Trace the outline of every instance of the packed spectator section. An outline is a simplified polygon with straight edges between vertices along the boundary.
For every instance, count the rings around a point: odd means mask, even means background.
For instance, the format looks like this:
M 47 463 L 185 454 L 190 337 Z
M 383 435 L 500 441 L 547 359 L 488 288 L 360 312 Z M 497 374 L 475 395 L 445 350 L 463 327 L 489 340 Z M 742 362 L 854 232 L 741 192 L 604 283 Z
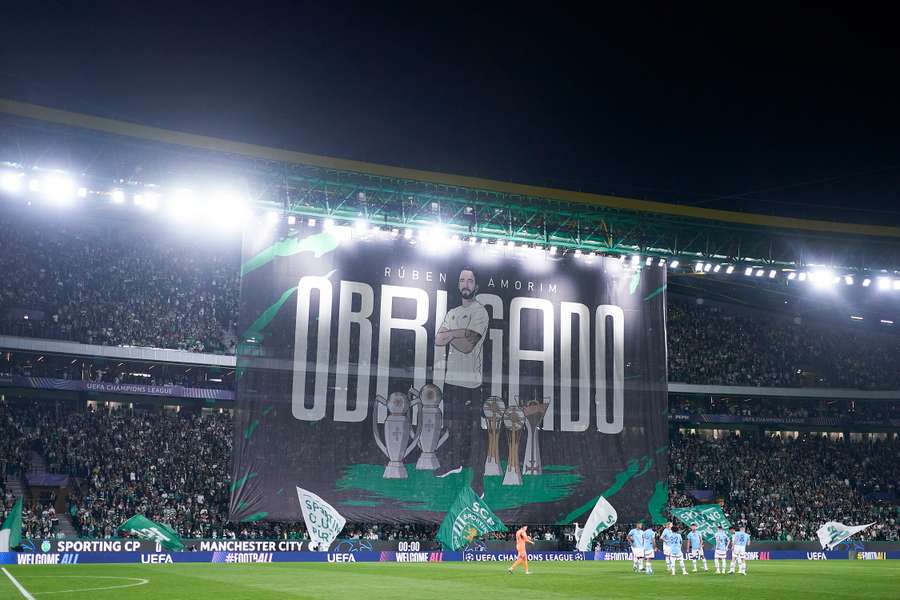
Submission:
M 231 523 L 227 521 L 232 437 L 231 416 L 217 413 L 190 416 L 167 411 L 141 415 L 98 411 L 72 412 L 31 403 L 0 404 L 0 464 L 9 480 L 24 473 L 27 452 L 40 453 L 50 471 L 71 475 L 64 508 L 80 536 L 102 538 L 117 536 L 116 528 L 137 512 L 174 527 L 184 538 L 302 538 L 305 532 L 301 523 Z M 702 503 L 697 497 L 701 491 L 720 501 L 733 523 L 746 523 L 754 538 L 793 541 L 815 541 L 815 530 L 828 519 L 850 523 L 878 523 L 862 534 L 862 539 L 899 540 L 900 442 L 894 435 L 855 441 L 803 434 L 795 438 L 759 433 L 710 438 L 672 431 L 668 508 Z M 434 539 L 436 528 L 422 525 L 389 525 L 349 523 L 343 536 L 373 539 Z M 58 534 L 56 513 L 49 505 L 29 502 L 26 521 L 29 534 L 38 537 Z M 549 526 L 532 528 L 540 540 L 571 541 L 572 527 Z M 622 522 L 601 537 L 602 544 L 616 543 L 630 527 Z M 0 497 L 8 511 L 14 499 L 7 489 Z
M 76 223 L 58 215 L 39 220 L 34 214 L 11 211 L 0 216 L 0 230 L 4 231 L 4 251 L 0 256 L 0 334 L 53 339 L 112 346 L 139 346 L 225 354 L 235 352 L 239 289 L 240 242 L 238 236 L 192 235 L 189 229 L 161 228 L 107 218 Z M 900 389 L 900 335 L 850 329 L 849 323 L 837 327 L 813 322 L 795 323 L 788 314 L 780 317 L 669 296 L 667 320 L 669 381 L 694 384 L 794 387 L 807 386 L 865 389 Z M 95 378 L 97 373 L 71 372 L 71 378 Z

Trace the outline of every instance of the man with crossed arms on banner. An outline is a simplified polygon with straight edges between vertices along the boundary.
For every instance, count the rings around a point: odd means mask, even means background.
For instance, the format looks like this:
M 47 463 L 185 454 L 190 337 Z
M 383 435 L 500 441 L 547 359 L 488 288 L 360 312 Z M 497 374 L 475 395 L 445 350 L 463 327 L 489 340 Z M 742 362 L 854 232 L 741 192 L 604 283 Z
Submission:
M 468 266 L 460 270 L 457 288 L 462 304 L 448 311 L 435 339 L 435 345 L 441 349 L 447 347 L 446 368 L 443 389 L 443 420 L 450 433 L 449 444 L 450 451 L 439 470 L 435 471 L 435 477 L 444 477 L 452 473 L 460 473 L 464 464 L 473 470 L 471 485 L 476 494 L 483 495 L 483 483 L 484 465 L 487 451 L 485 437 L 481 431 L 482 405 L 483 359 L 482 350 L 489 323 L 488 313 L 484 306 L 475 299 L 478 289 L 475 271 Z

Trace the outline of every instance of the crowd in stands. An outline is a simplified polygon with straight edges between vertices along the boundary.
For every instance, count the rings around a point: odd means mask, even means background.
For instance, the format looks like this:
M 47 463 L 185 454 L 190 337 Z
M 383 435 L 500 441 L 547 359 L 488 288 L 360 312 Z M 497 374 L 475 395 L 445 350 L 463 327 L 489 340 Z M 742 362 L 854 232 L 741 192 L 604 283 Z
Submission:
M 234 353 L 238 312 L 240 248 L 237 239 L 223 240 L 188 235 L 182 230 L 165 231 L 107 220 L 75 223 L 33 223 L 33 217 L 10 212 L 0 216 L 5 251 L 0 256 L 0 334 L 39 337 L 106 345 L 142 346 L 219 353 Z M 790 320 L 670 297 L 667 316 L 669 380 L 682 383 L 760 386 L 822 386 L 868 389 L 900 389 L 900 336 L 807 323 L 801 326 Z M 84 378 L 84 374 L 63 370 L 71 378 Z
M 900 419 L 900 403 L 877 400 L 867 401 L 842 400 L 830 399 L 824 400 L 769 398 L 738 399 L 730 398 L 690 396 L 674 397 L 669 399 L 669 412 L 673 415 L 726 415 L 730 416 L 778 419 L 839 419 L 853 422 L 882 423 L 890 419 Z
M 23 215 L 10 212 L 0 216 L 0 228 L 4 236 L 4 252 L 0 254 L 0 333 L 117 346 L 142 346 L 216 353 L 234 351 L 227 333 L 233 331 L 238 303 L 239 243 L 225 245 L 203 237 L 190 237 L 180 231 L 163 231 L 117 222 L 36 224 Z
M 814 386 L 862 389 L 900 389 L 900 364 L 895 358 L 900 355 L 900 336 L 811 325 L 799 326 L 788 319 L 731 311 L 721 307 L 688 302 L 670 301 L 667 306 L 667 327 L 669 356 L 668 373 L 669 381 L 694 384 L 784 387 Z
M 19 475 L 24 468 L 22 454 L 26 449 L 41 452 L 50 471 L 72 475 L 67 510 L 78 532 L 85 537 L 111 537 L 125 520 L 138 512 L 173 527 L 185 538 L 303 538 L 302 523 L 227 523 L 232 435 L 231 419 L 226 413 L 188 416 L 168 412 L 133 415 L 39 409 L 38 405 L 0 406 L 0 463 L 9 477 Z M 806 435 L 793 439 L 758 434 L 711 439 L 673 433 L 670 461 L 670 508 L 700 503 L 691 494 L 700 489 L 723 501 L 725 510 L 734 523 L 746 523 L 755 539 L 815 540 L 815 530 L 828 519 L 854 524 L 876 522 L 861 538 L 897 540 L 900 535 L 900 461 L 900 440 L 853 442 Z M 436 525 L 381 525 L 349 523 L 344 537 L 363 539 L 434 539 Z M 45 506 L 29 505 L 29 533 L 55 533 L 54 514 Z M 535 539 L 572 541 L 572 527 L 532 527 Z M 601 536 L 603 544 L 622 537 L 630 527 L 622 522 Z M 1 495 L 8 511 L 12 502 L 8 492 Z M 491 536 L 496 539 L 507 539 L 510 533 Z

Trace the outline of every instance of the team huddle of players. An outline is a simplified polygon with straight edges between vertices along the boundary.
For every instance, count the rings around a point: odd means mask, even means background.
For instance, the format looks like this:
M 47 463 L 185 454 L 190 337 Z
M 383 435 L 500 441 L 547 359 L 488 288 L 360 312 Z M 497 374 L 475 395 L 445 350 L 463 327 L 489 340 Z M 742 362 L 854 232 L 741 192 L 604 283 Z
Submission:
M 688 574 L 685 565 L 685 552 L 693 563 L 693 572 L 697 572 L 697 561 L 702 561 L 704 571 L 709 571 L 706 559 L 703 551 L 704 543 L 696 524 L 691 525 L 686 541 L 673 522 L 668 522 L 659 537 L 662 541 L 663 551 L 666 567 L 672 575 L 676 575 L 676 563 L 679 563 L 683 576 Z M 743 526 L 736 533 L 732 526 L 727 534 L 720 525 L 715 534 L 715 551 L 714 556 L 715 572 L 721 574 L 725 573 L 746 575 L 746 550 L 750 543 L 750 537 Z M 628 540 L 631 546 L 633 558 L 633 569 L 635 573 L 643 572 L 650 576 L 653 572 L 652 563 L 657 547 L 657 533 L 651 528 L 644 529 L 639 522 L 628 534 Z M 730 548 L 732 557 L 729 570 L 727 562 L 727 555 Z

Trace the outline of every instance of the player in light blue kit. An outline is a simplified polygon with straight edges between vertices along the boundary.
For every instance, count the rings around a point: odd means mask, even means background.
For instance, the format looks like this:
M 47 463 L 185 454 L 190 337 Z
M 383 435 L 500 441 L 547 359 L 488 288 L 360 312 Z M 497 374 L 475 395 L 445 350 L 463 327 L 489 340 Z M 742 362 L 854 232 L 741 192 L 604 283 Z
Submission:
M 643 548 L 645 571 L 646 575 L 652 575 L 653 572 L 651 564 L 654 557 L 656 544 L 655 541 L 656 535 L 652 527 L 652 526 L 643 531 Z
M 743 575 L 746 575 L 746 549 L 750 543 L 750 535 L 746 533 L 746 527 L 742 525 L 739 531 L 735 534 L 733 539 L 732 558 L 730 573 L 735 573 L 735 564 L 737 564 L 738 572 Z
M 715 548 L 714 561 L 717 575 L 719 573 L 724 574 L 726 573 L 727 555 L 730 540 L 728 535 L 720 524 L 715 535 Z
M 683 575 L 688 575 L 685 566 L 683 550 L 684 542 L 681 534 L 678 532 L 677 528 L 674 527 L 669 537 L 670 543 L 670 558 L 671 564 L 670 569 L 673 576 L 675 575 L 675 569 L 676 561 L 680 561 L 681 570 Z
M 663 545 L 663 552 L 667 570 L 673 567 L 675 565 L 671 560 L 671 540 L 673 523 L 668 521 L 660 537 Z
M 643 570 L 643 559 L 644 555 L 643 548 L 643 538 L 642 523 L 638 522 L 633 529 L 629 531 L 627 538 L 630 545 L 633 557 L 633 572 L 636 573 Z
M 687 536 L 690 548 L 690 552 L 689 556 L 693 565 L 693 572 L 697 572 L 697 561 L 698 559 L 702 560 L 704 570 L 709 571 L 703 550 L 703 541 L 701 536 L 697 530 L 697 525 L 692 523 L 690 532 Z

